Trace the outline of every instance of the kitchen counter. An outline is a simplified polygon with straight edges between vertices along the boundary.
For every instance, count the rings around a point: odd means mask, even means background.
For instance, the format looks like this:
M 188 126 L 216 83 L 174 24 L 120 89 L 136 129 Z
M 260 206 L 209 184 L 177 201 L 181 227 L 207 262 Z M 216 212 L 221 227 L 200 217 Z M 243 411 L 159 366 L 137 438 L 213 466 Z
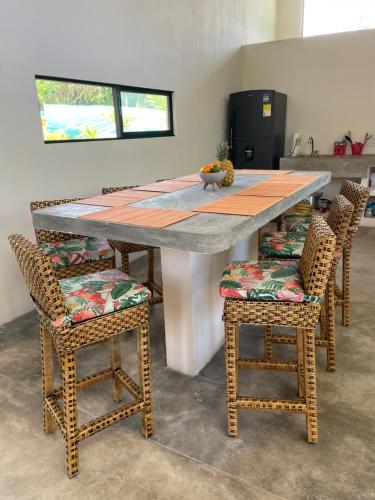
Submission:
M 366 154 L 362 155 L 346 155 L 342 156 L 328 155 L 297 156 L 297 157 L 288 156 L 280 159 L 280 170 L 288 170 L 292 169 L 298 172 L 308 170 L 314 171 L 327 170 L 331 172 L 333 178 L 343 179 L 347 178 L 357 180 L 364 186 L 370 187 L 370 197 L 375 197 L 375 186 L 370 186 L 370 173 L 375 171 L 375 155 Z M 375 227 L 375 216 L 371 217 L 362 217 L 360 226 Z
M 327 155 L 313 155 L 311 156 L 298 156 L 294 157 L 290 156 L 284 157 L 280 159 L 280 169 L 285 170 L 309 170 L 314 171 L 329 170 L 334 178 L 355 178 L 366 179 L 366 185 L 368 185 L 369 171 L 371 167 L 375 167 L 375 155 L 360 155 L 356 156 L 348 155 L 343 156 Z

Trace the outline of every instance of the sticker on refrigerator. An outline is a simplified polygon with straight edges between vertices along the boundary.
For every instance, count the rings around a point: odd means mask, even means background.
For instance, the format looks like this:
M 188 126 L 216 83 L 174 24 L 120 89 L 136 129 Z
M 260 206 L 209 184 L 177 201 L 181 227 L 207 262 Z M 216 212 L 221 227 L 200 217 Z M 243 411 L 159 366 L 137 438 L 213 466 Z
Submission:
M 263 104 L 263 117 L 271 117 L 272 112 L 272 108 L 271 104 Z
M 263 103 L 269 103 L 270 99 L 270 95 L 268 94 L 263 94 Z

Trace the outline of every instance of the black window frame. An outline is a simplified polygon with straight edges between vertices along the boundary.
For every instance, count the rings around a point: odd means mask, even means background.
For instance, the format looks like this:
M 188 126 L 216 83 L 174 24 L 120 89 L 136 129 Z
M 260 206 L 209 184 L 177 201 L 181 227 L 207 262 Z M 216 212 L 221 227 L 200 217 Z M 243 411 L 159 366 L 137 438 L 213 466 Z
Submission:
M 149 88 L 125 85 L 115 84 L 68 78 L 39 75 L 35 75 L 35 80 L 46 80 L 81 84 L 107 87 L 112 89 L 114 111 L 117 137 L 103 138 L 72 139 L 52 140 L 46 140 L 43 138 L 45 144 L 62 143 L 97 142 L 100 141 L 123 140 L 141 138 L 150 138 L 174 136 L 173 97 L 173 91 L 169 91 Z M 166 96 L 168 99 L 168 111 L 169 129 L 164 131 L 153 131 L 123 132 L 123 125 L 121 103 L 121 92 L 131 92 Z

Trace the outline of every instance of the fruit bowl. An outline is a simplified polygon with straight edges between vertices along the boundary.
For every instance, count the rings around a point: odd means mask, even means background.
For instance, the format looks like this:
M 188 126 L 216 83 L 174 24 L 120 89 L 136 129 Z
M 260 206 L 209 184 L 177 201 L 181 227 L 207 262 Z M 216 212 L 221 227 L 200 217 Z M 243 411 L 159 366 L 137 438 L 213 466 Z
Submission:
M 208 185 L 212 185 L 213 190 L 216 190 L 217 188 L 221 189 L 221 183 L 225 177 L 226 173 L 225 169 L 224 171 L 206 173 L 200 172 L 199 173 L 200 176 L 204 183 L 204 189 L 206 189 Z

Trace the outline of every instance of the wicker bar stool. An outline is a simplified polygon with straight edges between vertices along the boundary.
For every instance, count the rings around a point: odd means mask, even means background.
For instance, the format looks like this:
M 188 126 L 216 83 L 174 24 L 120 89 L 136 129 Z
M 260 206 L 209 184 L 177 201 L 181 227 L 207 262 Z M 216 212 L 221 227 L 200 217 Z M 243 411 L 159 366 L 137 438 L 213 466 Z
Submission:
M 162 303 L 163 301 L 163 292 L 161 284 L 155 283 L 154 272 L 154 253 L 156 248 L 151 246 L 117 240 L 111 240 L 110 243 L 114 248 L 116 248 L 121 255 L 122 270 L 126 274 L 130 274 L 129 254 L 134 252 L 145 251 L 147 252 L 147 275 L 146 279 L 143 283 L 152 291 L 153 295 L 150 301 L 151 304 Z M 106 194 L 133 188 L 138 186 L 134 185 L 132 186 L 115 186 L 102 188 L 102 194 Z
M 336 282 L 335 289 L 335 303 L 342 306 L 342 324 L 349 327 L 350 321 L 350 280 L 351 258 L 352 240 L 358 230 L 370 193 L 369 188 L 349 180 L 345 180 L 341 185 L 340 194 L 344 196 L 353 204 L 354 208 L 346 243 L 343 249 L 342 262 L 342 288 Z M 288 232 L 306 232 L 311 217 L 298 215 L 293 213 L 284 214 L 283 218 L 282 229 Z
M 353 238 L 357 233 L 370 193 L 369 188 L 345 179 L 339 192 L 351 202 L 354 207 L 352 218 L 346 241 L 343 248 L 342 263 L 342 285 L 341 289 L 335 282 L 335 303 L 342 306 L 342 322 L 343 326 L 349 326 L 351 321 L 350 314 L 350 284 L 351 262 L 351 254 Z
M 247 409 L 296 412 L 306 414 L 307 440 L 311 443 L 318 443 L 316 377 L 314 335 L 335 250 L 336 237 L 321 216 L 314 216 L 311 222 L 302 256 L 299 261 L 284 261 L 234 262 L 225 269 L 220 288 L 221 294 L 225 299 L 223 319 L 225 323 L 226 392 L 227 396 L 227 427 L 229 436 L 236 437 L 238 432 L 237 417 L 238 409 Z M 241 324 L 264 325 L 266 330 L 271 330 L 273 325 L 297 328 L 297 359 L 295 363 L 279 361 L 259 360 L 239 357 L 239 332 Z M 297 372 L 300 399 L 290 400 L 243 396 L 238 394 L 238 368 L 248 368 Z
M 273 258 L 282 259 L 301 258 L 303 248 L 305 241 L 308 225 L 301 220 L 307 221 L 299 216 L 300 222 L 298 226 L 302 230 L 287 230 L 279 232 L 268 232 L 264 233 L 261 239 L 259 250 L 260 255 L 264 258 Z M 327 223 L 335 233 L 338 240 L 337 245 L 341 253 L 348 236 L 348 232 L 351 221 L 348 217 L 347 210 L 349 207 L 352 218 L 354 207 L 342 194 L 337 194 L 334 199 L 329 213 L 327 219 Z M 307 219 L 311 221 L 311 216 Z M 294 220 L 293 223 L 298 224 Z
M 115 268 L 115 257 L 114 250 L 108 242 L 104 238 L 88 237 L 61 232 L 35 228 L 36 241 L 39 247 L 47 254 L 51 257 L 52 264 L 55 270 L 57 279 L 73 277 L 98 271 Z M 39 201 L 34 201 L 30 203 L 31 212 L 42 208 L 46 208 L 68 203 L 73 203 L 81 198 L 71 198 L 66 199 Z
M 330 212 L 327 219 L 327 223 L 336 236 L 336 246 L 335 255 L 327 285 L 325 296 L 324 306 L 322 310 L 320 336 L 317 336 L 315 340 L 316 346 L 327 348 L 327 371 L 335 371 L 336 367 L 336 339 L 335 300 L 334 295 L 336 270 L 347 238 L 350 223 L 352 219 L 353 209 L 353 205 L 343 196 L 339 194 L 334 198 Z M 299 258 L 299 252 L 303 250 L 305 243 L 306 234 L 302 233 L 286 233 L 287 235 L 284 241 L 289 243 L 281 248 L 271 249 L 270 255 L 266 254 L 268 258 L 277 258 L 273 254 L 273 249 L 279 256 L 277 257 L 282 259 Z M 274 334 L 270 331 L 266 332 L 266 345 L 267 359 L 272 359 L 272 343 L 278 343 L 293 344 L 297 342 L 296 336 L 288 335 Z M 281 247 L 283 244 L 283 233 L 278 233 L 282 235 L 279 238 Z M 263 243 L 263 251 L 267 245 Z M 289 242 L 295 242 L 294 246 Z
M 50 258 L 40 249 L 20 235 L 11 235 L 9 240 L 18 262 L 40 317 L 44 429 L 46 433 L 52 432 L 56 423 L 62 433 L 66 444 L 66 463 L 68 477 L 74 477 L 79 471 L 78 443 L 111 425 L 136 413 L 142 413 L 142 432 L 146 438 L 153 434 L 153 419 L 151 397 L 149 321 L 149 306 L 147 302 L 151 295 L 149 290 L 117 269 L 108 270 L 77 277 L 57 280 Z M 132 397 L 132 402 L 121 405 L 111 411 L 80 426 L 78 425 L 77 408 L 77 391 L 86 389 L 96 384 L 112 379 L 112 393 L 115 401 L 121 401 L 123 389 L 127 390 Z M 76 353 L 78 349 L 109 340 L 110 354 L 110 366 L 80 380 L 76 379 Z M 137 329 L 137 335 L 139 370 L 139 385 L 122 369 L 119 341 L 119 334 L 133 329 Z M 60 367 L 62 387 L 54 388 L 53 346 L 55 349 Z M 63 400 L 63 407 L 59 405 L 59 400 Z

